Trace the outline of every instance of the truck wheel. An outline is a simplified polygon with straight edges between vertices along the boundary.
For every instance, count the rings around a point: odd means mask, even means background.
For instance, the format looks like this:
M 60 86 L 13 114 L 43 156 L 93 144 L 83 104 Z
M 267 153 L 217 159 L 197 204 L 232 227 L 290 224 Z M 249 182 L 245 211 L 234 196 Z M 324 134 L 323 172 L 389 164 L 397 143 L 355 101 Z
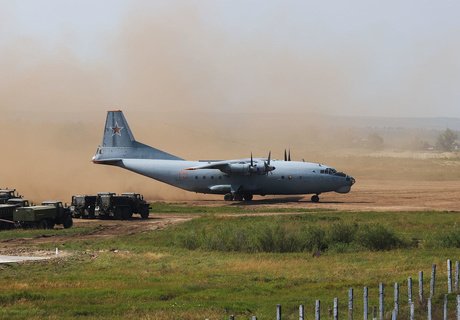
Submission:
M 148 209 L 144 209 L 140 214 L 142 219 L 148 219 L 149 215 L 149 211 Z
M 64 218 L 63 225 L 65 229 L 72 227 L 73 223 L 72 217 L 71 216 L 67 216 Z
M 40 229 L 48 229 L 48 222 L 45 218 L 44 220 L 39 221 L 37 226 L 39 230 Z
M 54 221 L 50 220 L 47 221 L 48 225 L 48 229 L 54 229 L 55 223 Z

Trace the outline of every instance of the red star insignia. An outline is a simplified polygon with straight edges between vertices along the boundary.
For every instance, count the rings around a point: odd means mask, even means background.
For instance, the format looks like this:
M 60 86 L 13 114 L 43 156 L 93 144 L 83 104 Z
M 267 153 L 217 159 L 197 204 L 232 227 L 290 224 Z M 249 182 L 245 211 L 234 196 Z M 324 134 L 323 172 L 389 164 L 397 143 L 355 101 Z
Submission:
M 115 122 L 115 126 L 114 127 L 110 127 L 112 130 L 112 136 L 116 135 L 121 136 L 121 130 L 125 128 L 123 127 L 119 127 L 119 126 L 117 122 Z

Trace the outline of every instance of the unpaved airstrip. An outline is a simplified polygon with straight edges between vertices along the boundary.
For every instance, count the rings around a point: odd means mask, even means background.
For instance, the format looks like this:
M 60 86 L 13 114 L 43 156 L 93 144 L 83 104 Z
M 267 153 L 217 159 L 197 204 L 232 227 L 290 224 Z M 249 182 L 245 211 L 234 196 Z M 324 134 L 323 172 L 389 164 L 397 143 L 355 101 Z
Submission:
M 259 215 L 264 215 L 263 208 L 271 209 L 267 215 L 290 214 L 300 214 L 287 212 L 279 213 L 273 212 L 273 208 L 286 208 L 327 209 L 351 211 L 460 211 L 460 181 L 436 181 L 424 182 L 380 181 L 376 182 L 370 181 L 359 181 L 349 194 L 328 193 L 321 196 L 321 203 L 312 203 L 309 197 L 297 197 L 293 196 L 285 197 L 257 197 L 251 202 L 228 202 L 221 200 L 212 200 L 180 201 L 176 202 L 186 206 L 240 206 L 257 207 Z M 184 222 L 200 215 L 189 213 L 156 215 L 154 211 L 148 220 L 135 219 L 128 221 L 74 219 L 74 225 L 82 227 L 87 226 L 97 226 L 90 234 L 83 234 L 61 235 L 57 234 L 50 236 L 38 235 L 34 237 L 5 239 L 0 240 L 0 254 L 9 255 L 25 255 L 29 253 L 28 249 L 37 245 L 53 243 L 57 245 L 64 241 L 69 241 L 73 238 L 81 240 L 96 240 L 148 231 L 153 231 L 166 228 L 172 225 Z

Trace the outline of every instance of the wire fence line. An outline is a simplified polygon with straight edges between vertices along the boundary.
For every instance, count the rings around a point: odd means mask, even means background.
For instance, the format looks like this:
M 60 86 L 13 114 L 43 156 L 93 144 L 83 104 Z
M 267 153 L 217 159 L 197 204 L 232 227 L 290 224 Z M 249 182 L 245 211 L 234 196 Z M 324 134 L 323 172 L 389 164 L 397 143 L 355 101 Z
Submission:
M 393 293 L 392 308 L 386 312 L 385 309 L 386 288 L 384 283 L 379 283 L 378 290 L 378 308 L 374 305 L 370 311 L 369 304 L 369 287 L 365 286 L 362 290 L 362 313 L 356 310 L 355 292 L 355 288 L 349 288 L 347 296 L 348 302 L 341 305 L 347 306 L 346 312 L 340 312 L 341 315 L 346 315 L 348 320 L 359 319 L 362 317 L 357 315 L 361 313 L 363 320 L 410 319 L 410 320 L 421 319 L 435 320 L 440 319 L 446 320 L 451 319 L 460 320 L 460 291 L 459 286 L 460 270 L 459 261 L 455 261 L 455 266 L 449 258 L 447 261 L 447 286 L 440 292 L 445 292 L 440 298 L 436 294 L 436 290 L 441 288 L 437 285 L 437 265 L 433 264 L 431 270 L 431 276 L 429 284 L 429 294 L 425 297 L 424 286 L 424 276 L 423 271 L 419 271 L 418 276 L 418 296 L 413 296 L 413 282 L 412 277 L 407 277 L 407 306 L 403 309 L 401 305 L 400 292 L 400 283 L 396 282 L 392 285 Z M 327 315 L 321 315 L 321 300 L 315 300 L 315 305 L 311 309 L 302 304 L 298 308 L 298 320 L 315 319 L 315 320 L 328 319 L 339 320 L 339 297 L 334 297 L 332 303 L 332 309 L 329 304 Z M 282 311 L 282 307 L 279 303 L 276 307 L 276 320 L 283 320 Z M 236 320 L 235 316 L 231 315 L 228 320 Z M 258 320 L 257 316 L 253 315 L 249 319 Z M 455 301 L 449 304 L 449 300 Z M 306 314 L 310 311 L 311 315 Z M 435 304 L 439 302 L 440 306 Z

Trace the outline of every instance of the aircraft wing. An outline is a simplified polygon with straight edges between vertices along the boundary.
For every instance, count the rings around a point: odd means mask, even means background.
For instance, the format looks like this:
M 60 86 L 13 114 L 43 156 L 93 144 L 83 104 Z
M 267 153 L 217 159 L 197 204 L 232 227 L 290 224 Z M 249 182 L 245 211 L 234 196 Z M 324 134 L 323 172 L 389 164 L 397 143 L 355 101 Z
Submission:
M 227 160 L 209 163 L 208 164 L 192 167 L 187 168 L 184 170 L 191 170 L 212 169 L 216 169 L 226 173 L 230 170 L 231 166 L 237 164 L 243 165 L 248 164 L 251 162 L 245 159 L 240 159 L 242 160 Z
M 266 162 L 265 159 L 254 159 L 249 159 L 230 160 L 214 162 L 198 166 L 186 168 L 185 170 L 191 170 L 214 169 L 219 170 L 224 173 L 228 174 L 239 175 L 264 174 L 275 169 L 275 167 L 269 165 L 269 162 Z

